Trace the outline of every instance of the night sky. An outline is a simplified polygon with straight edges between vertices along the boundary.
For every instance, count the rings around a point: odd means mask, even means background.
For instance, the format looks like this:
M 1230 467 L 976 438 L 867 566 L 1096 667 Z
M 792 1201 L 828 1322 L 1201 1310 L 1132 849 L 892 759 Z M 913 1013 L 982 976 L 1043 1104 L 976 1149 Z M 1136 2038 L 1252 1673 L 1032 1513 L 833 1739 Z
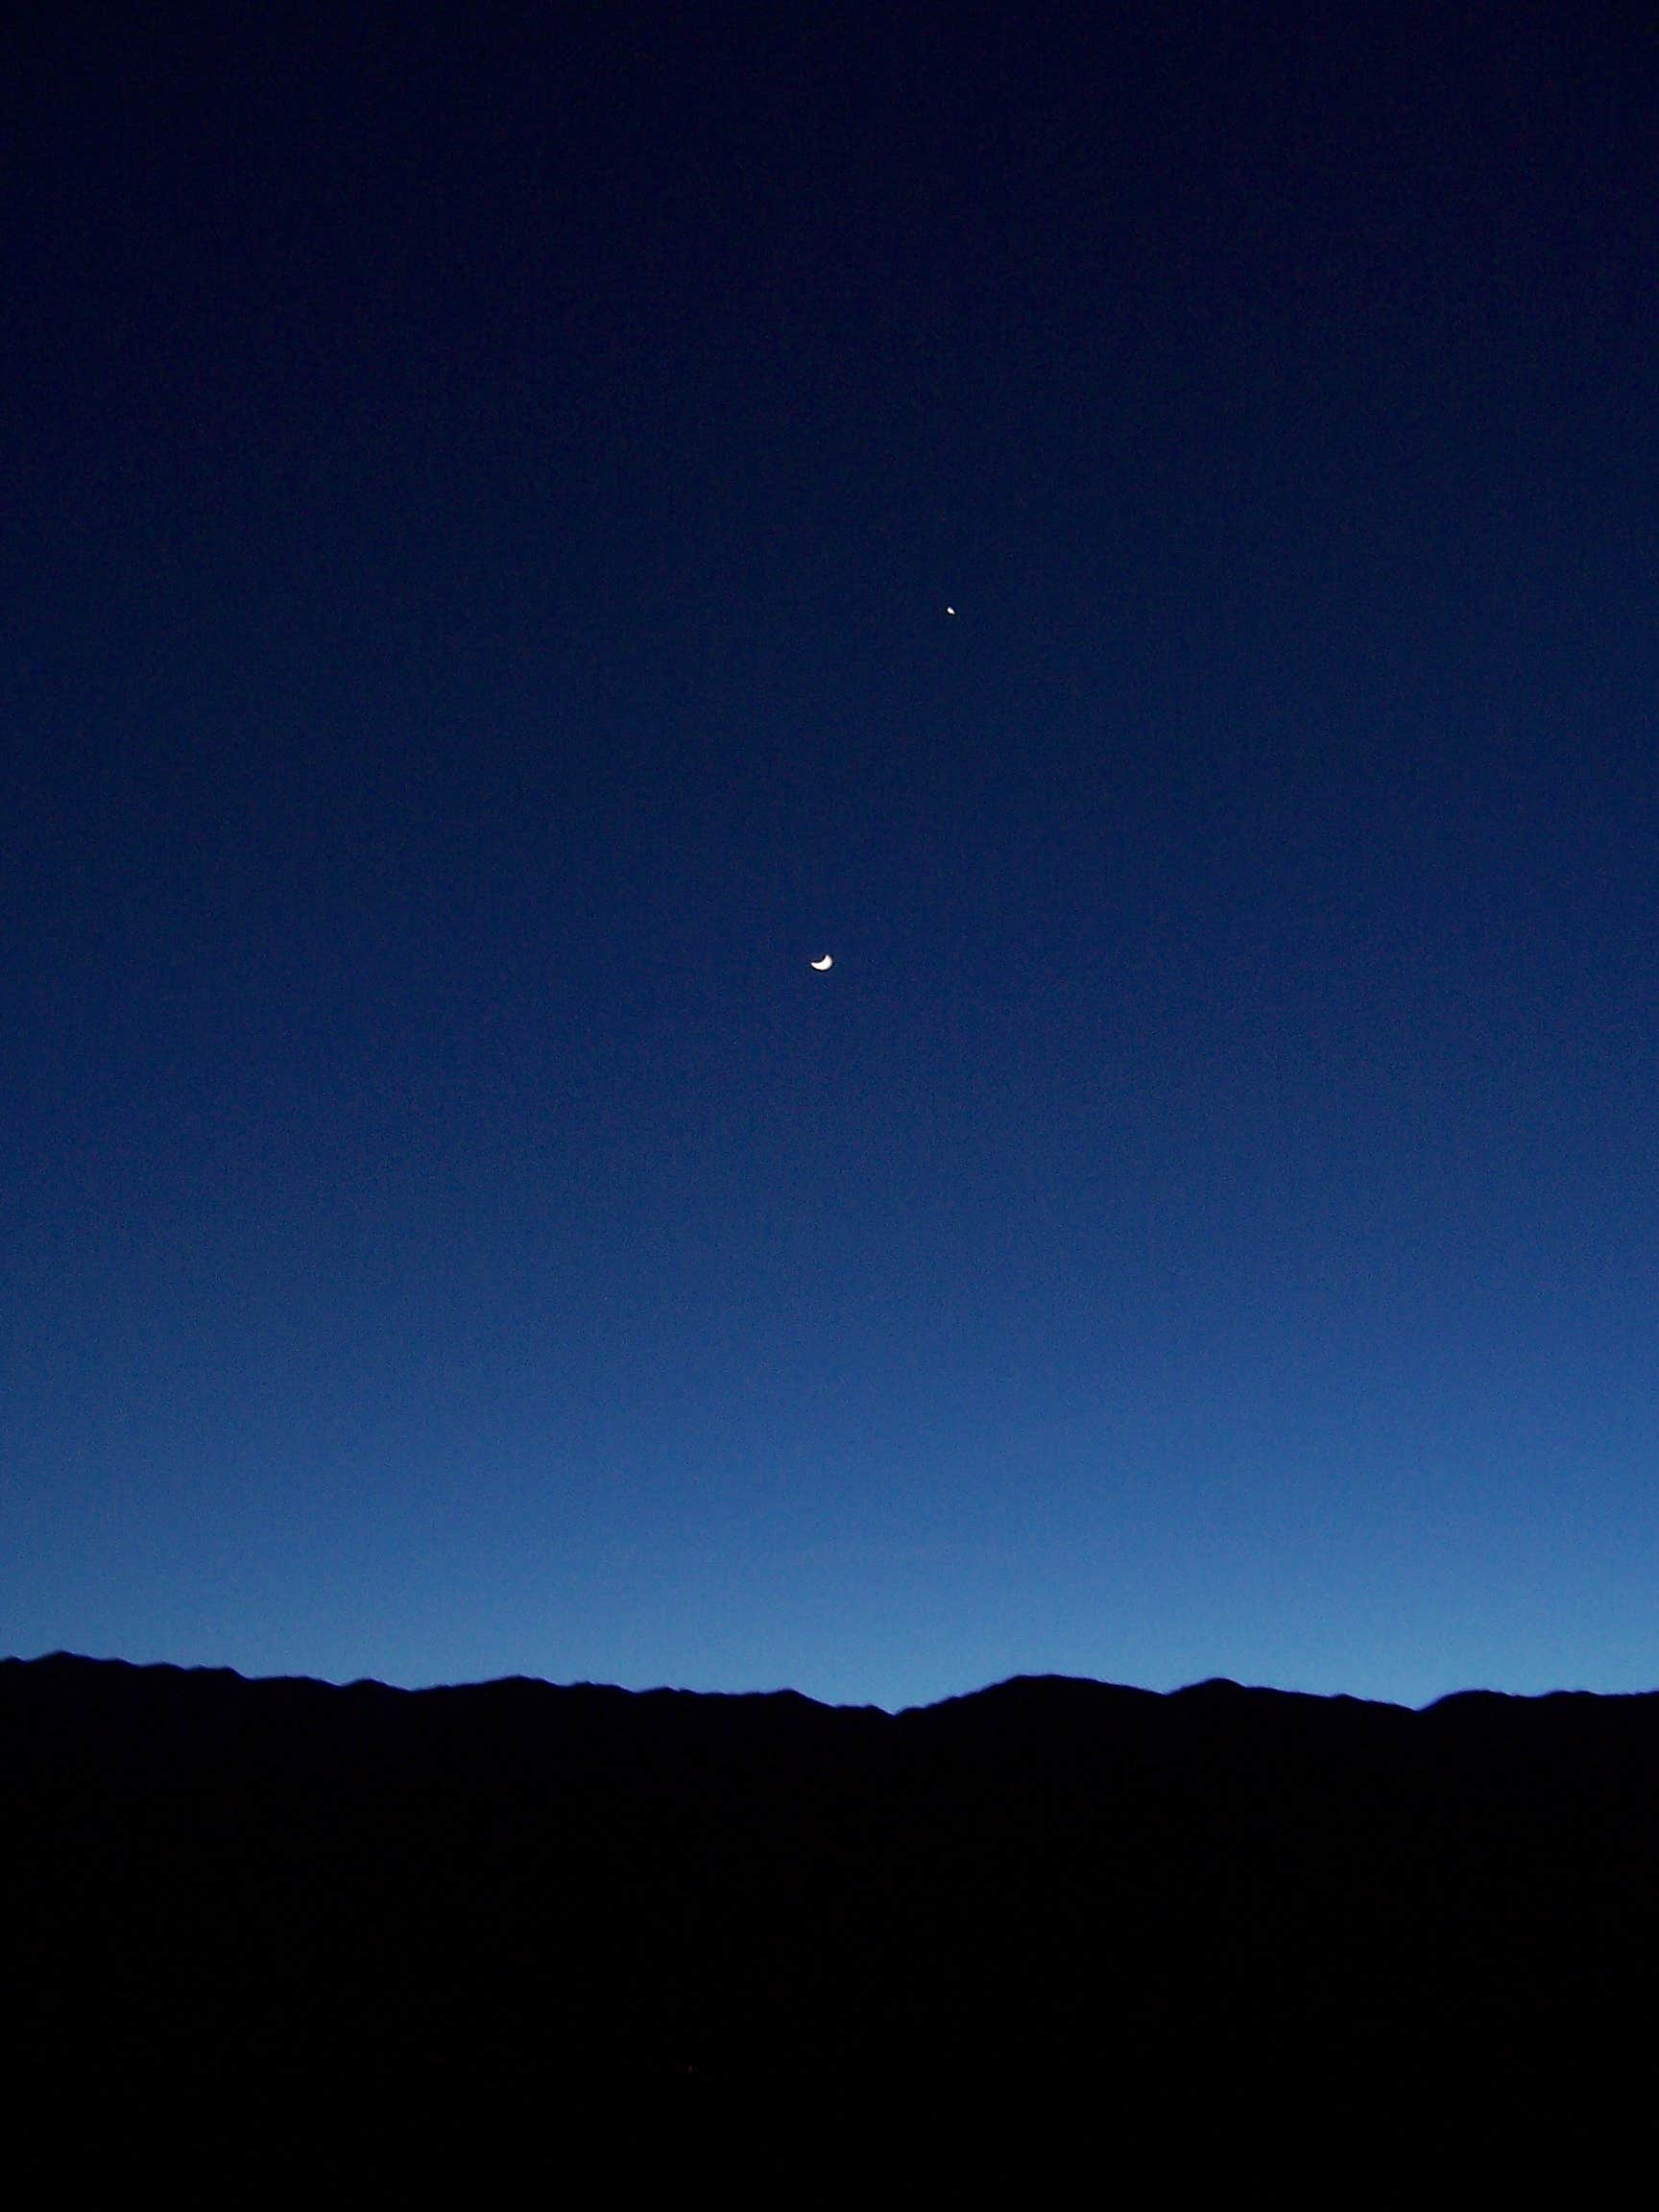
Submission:
M 1659 1673 L 1659 28 L 1576 0 L 1237 6 L 580 5 L 33 10 L 3 56 L 4 800 L 0 839 L 0 1647 L 419 1685 L 516 1673 L 908 1706 L 1039 1671 L 1168 1688 L 1208 1676 L 1421 1703 L 1456 1688 L 1645 1690 Z

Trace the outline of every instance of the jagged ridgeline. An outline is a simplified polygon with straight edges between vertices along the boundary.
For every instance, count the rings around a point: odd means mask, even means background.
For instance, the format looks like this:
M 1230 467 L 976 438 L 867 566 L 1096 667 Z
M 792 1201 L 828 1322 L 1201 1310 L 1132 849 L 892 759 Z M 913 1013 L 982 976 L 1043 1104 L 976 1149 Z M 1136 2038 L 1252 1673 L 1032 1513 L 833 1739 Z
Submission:
M 1457 1695 L 1422 1711 L 1206 1683 L 1168 1696 L 1067 1678 L 1022 1678 L 924 1710 L 831 1709 L 792 1694 L 725 1696 L 511 1681 L 418 1693 L 59 1657 L 0 1663 L 6 2007 L 14 2076 L 92 2095 L 304 2098 L 486 2095 L 554 2111 L 621 2087 L 647 2116 L 674 2100 L 831 2112 L 890 2092 L 1050 2093 L 1123 2128 L 1196 2096 L 1210 2112 L 1297 2108 L 1350 2128 L 1382 2111 L 1513 2117 L 1638 2094 L 1653 2073 L 1648 2015 L 1659 1982 L 1659 1697 Z

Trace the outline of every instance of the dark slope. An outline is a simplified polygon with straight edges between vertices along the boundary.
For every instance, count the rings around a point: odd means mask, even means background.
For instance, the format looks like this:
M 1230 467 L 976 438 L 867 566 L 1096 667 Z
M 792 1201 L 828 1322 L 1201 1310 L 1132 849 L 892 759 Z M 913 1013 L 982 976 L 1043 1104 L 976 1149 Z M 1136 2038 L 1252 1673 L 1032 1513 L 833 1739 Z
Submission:
M 1221 2133 L 1264 2126 L 1349 2141 L 1595 2130 L 1652 2093 L 1659 1971 L 1659 1698 L 1458 1696 L 1422 1712 L 1208 1683 L 1168 1696 L 1066 1679 L 1024 1679 L 899 1717 L 782 1695 L 725 1697 L 511 1682 L 416 1693 L 59 1657 L 0 1663 L 1 1869 L 10 2071 L 44 2097 L 226 2113 L 255 2100 L 293 2118 L 332 2100 L 411 2120 L 443 2109 L 571 2115 L 617 2096 L 640 2116 L 783 2112 L 819 2129 L 887 2096 L 1016 2105 L 1037 2095 L 1118 2137 L 1160 2123 Z

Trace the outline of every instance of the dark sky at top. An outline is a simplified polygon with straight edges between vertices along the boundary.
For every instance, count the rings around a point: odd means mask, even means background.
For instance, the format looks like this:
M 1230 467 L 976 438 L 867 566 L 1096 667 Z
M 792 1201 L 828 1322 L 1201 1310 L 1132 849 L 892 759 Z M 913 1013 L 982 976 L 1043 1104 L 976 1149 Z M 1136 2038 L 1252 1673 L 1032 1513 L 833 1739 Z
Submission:
M 1210 1674 L 1419 1702 L 1455 1687 L 1637 1689 L 1659 1681 L 1658 959 L 1659 36 L 1650 15 L 1555 1 L 1143 6 L 40 9 L 7 49 L 1 203 L 5 795 L 0 836 L 0 1646 L 418 1683 L 516 1672 L 908 1703 L 1050 1669 L 1164 1687 Z

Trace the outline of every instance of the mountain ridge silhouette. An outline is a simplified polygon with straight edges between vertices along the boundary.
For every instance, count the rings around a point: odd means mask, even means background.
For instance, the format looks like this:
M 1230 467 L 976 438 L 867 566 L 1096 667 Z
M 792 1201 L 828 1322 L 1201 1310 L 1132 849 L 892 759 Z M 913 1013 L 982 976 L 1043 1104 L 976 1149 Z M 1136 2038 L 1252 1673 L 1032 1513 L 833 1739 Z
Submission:
M 1659 1993 L 1659 1695 L 1456 1693 L 1421 1709 L 1207 1681 L 1166 1694 L 1073 1677 L 1026 1675 L 902 1712 L 822 1704 L 791 1691 L 720 1695 L 510 1678 L 414 1691 L 57 1655 L 0 1661 L 0 1872 L 12 2077 L 42 2100 L 72 2092 L 96 2109 L 309 2113 L 349 2103 L 411 2120 L 429 2104 L 565 2120 L 617 2100 L 645 2135 L 722 2112 L 753 2136 L 760 2116 L 875 2110 L 902 2081 L 909 2107 L 1030 2104 L 1128 2135 L 1179 2137 L 1190 2104 L 1220 2143 L 1286 2128 L 1313 2140 L 1504 2144 L 1598 2138 L 1655 2084 L 1652 1998 Z

